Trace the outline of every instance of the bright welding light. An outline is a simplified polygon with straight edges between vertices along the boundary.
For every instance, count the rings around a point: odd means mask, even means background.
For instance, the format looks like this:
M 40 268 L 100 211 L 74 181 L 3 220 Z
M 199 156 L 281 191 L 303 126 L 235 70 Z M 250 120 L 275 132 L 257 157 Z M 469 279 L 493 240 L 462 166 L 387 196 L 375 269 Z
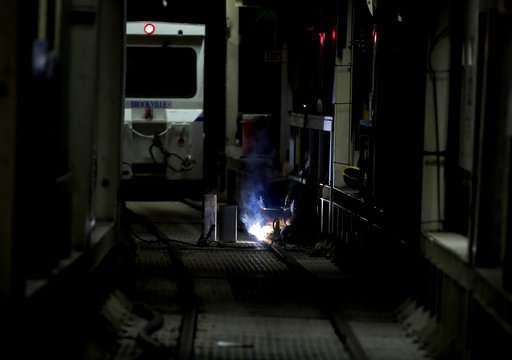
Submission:
M 155 32 L 156 28 L 154 24 L 148 23 L 144 25 L 144 31 L 147 35 L 151 35 Z
M 270 234 L 271 234 L 273 230 L 271 225 L 262 225 L 259 223 L 254 223 L 248 227 L 248 232 L 251 234 L 256 237 L 257 240 L 261 241 L 265 241 Z

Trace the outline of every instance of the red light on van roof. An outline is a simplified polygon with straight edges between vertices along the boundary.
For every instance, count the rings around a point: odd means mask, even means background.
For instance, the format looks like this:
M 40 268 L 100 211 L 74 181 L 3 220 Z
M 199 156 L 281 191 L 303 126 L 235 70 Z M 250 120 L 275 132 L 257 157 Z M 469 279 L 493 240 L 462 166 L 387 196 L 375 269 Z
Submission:
M 156 28 L 154 24 L 148 23 L 144 25 L 144 31 L 147 35 L 151 35 L 155 32 Z

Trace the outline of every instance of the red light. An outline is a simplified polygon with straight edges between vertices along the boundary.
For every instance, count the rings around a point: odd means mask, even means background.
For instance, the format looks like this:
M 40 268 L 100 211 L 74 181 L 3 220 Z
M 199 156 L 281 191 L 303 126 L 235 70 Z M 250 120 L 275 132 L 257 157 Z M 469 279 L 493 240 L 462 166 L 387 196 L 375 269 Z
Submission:
M 319 32 L 320 46 L 322 47 L 324 46 L 326 34 L 325 32 L 321 32 L 320 34 Z
M 332 30 L 332 40 L 335 41 L 336 39 L 336 31 L 334 27 Z
M 144 31 L 147 35 L 151 35 L 155 32 L 156 28 L 154 24 L 148 23 L 144 25 Z

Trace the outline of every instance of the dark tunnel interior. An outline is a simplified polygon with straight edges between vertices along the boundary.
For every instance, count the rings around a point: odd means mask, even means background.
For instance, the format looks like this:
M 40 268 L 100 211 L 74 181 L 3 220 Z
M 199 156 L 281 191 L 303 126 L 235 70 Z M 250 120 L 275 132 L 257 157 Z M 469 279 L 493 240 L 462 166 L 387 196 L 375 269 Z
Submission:
M 100 360 L 224 360 L 348 359 L 353 360 L 450 360 L 511 359 L 512 321 L 512 4 L 506 0 L 442 0 L 412 2 L 401 0 L 185 0 L 44 0 L 30 1 L 0 0 L 0 320 L 5 359 L 34 358 Z

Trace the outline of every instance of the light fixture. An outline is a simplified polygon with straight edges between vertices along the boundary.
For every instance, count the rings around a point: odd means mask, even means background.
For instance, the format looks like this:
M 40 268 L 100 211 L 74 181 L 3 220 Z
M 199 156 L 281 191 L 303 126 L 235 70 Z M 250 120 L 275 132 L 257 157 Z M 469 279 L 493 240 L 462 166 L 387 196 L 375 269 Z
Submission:
M 156 28 L 154 24 L 150 23 L 146 23 L 144 26 L 144 32 L 148 35 L 152 35 L 156 30 Z
M 320 43 L 320 45 L 323 49 L 324 45 L 326 36 L 326 33 L 324 32 L 320 32 L 319 35 Z

